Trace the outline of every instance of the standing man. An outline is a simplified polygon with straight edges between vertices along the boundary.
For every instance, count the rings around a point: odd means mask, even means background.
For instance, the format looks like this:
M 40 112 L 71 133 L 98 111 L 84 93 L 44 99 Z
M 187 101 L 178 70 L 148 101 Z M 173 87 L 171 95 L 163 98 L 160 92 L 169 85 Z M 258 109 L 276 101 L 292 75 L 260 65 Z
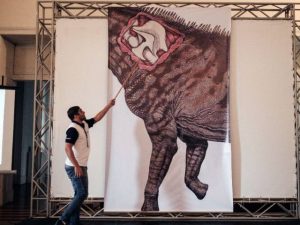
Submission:
M 64 211 L 61 217 L 56 221 L 55 225 L 80 225 L 80 208 L 82 204 L 88 195 L 88 183 L 87 164 L 90 150 L 89 129 L 91 127 L 97 122 L 101 120 L 115 103 L 115 99 L 112 99 L 104 108 L 91 119 L 86 119 L 84 111 L 78 106 L 74 106 L 70 108 L 67 112 L 68 116 L 72 122 L 66 132 L 65 149 L 67 156 L 65 164 L 65 169 L 74 189 L 74 197 L 70 204 Z

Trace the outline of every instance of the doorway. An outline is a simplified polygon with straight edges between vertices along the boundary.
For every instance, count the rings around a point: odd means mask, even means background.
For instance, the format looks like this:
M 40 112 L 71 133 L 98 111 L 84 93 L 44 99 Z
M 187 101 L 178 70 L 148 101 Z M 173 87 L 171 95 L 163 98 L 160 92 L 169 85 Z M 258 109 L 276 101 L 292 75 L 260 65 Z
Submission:
M 17 86 L 15 98 L 14 137 L 13 142 L 13 156 L 12 169 L 18 171 L 14 178 L 14 201 L 18 201 L 20 204 L 24 204 L 24 207 L 29 207 L 30 199 L 30 193 L 32 174 L 31 175 L 32 161 L 33 121 L 34 87 L 34 81 L 18 81 Z

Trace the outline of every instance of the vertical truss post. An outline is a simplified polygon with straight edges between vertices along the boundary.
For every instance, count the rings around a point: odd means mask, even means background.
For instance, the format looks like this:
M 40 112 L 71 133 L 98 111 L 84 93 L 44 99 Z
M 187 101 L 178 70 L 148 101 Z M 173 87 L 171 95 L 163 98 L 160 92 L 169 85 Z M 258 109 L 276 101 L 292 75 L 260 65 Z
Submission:
M 35 79 L 34 102 L 33 140 L 32 165 L 31 203 L 31 217 L 49 217 L 50 178 L 50 159 L 51 151 L 52 133 L 53 83 L 53 70 L 54 44 L 53 40 L 55 32 L 54 31 L 54 20 L 52 10 L 53 6 L 53 2 L 37 2 L 37 21 L 36 44 L 36 64 Z
M 300 20 L 296 19 L 296 12 L 300 12 L 300 10 L 299 5 L 295 4 L 294 3 L 292 11 L 293 17 L 293 62 L 294 90 L 294 104 L 295 116 L 295 134 L 296 161 L 297 183 L 297 195 L 298 201 L 297 214 L 298 220 L 300 217 L 300 206 L 299 208 L 300 202 L 300 148 L 299 150 L 300 142 L 300 134 L 299 119 L 300 107 L 299 109 L 300 103 L 300 94 L 299 96 L 300 88 L 300 84 L 299 86 L 300 78 L 300 42 L 299 38 L 300 30 Z

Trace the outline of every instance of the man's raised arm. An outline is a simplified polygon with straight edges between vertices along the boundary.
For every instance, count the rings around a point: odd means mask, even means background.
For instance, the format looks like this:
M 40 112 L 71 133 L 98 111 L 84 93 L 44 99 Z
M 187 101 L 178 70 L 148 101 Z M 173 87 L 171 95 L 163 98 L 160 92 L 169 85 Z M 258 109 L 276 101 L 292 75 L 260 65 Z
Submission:
M 111 99 L 113 100 L 110 100 L 106 106 L 98 113 L 94 116 L 95 123 L 101 120 L 106 114 L 109 110 L 115 103 L 115 99 Z

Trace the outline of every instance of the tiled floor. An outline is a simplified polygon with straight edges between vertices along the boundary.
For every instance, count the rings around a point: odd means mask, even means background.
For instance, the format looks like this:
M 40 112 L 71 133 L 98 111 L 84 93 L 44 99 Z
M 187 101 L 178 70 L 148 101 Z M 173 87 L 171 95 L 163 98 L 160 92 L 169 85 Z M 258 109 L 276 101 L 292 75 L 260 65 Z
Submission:
M 16 201 L 9 203 L 5 204 L 4 206 L 0 208 L 0 224 L 3 225 L 7 225 L 16 224 L 28 219 L 30 216 L 30 185 L 21 185 L 16 187 L 15 186 L 14 198 Z
M 121 221 L 113 220 L 115 221 L 99 220 L 84 220 L 83 222 L 82 220 L 82 225 L 299 225 L 300 221 L 298 220 L 272 221 L 183 221 L 185 220 L 177 221 L 138 221 L 134 220 L 130 221 Z M 51 219 L 38 219 L 34 220 L 29 220 L 19 224 L 17 225 L 53 225 L 55 224 L 55 220 Z

